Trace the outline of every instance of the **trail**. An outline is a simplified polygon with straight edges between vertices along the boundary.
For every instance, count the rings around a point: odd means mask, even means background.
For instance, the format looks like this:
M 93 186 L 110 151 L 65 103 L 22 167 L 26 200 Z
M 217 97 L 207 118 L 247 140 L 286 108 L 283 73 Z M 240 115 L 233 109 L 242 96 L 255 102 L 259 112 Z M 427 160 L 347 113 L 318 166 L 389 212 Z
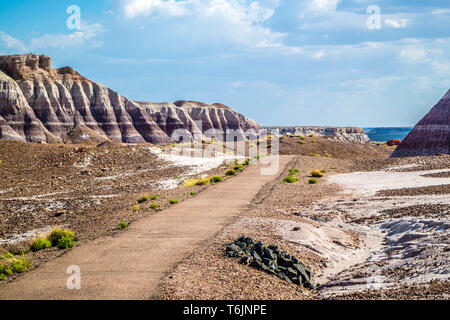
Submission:
M 281 155 L 277 175 L 264 176 L 260 174 L 260 165 L 251 165 L 239 175 L 209 188 L 192 198 L 158 213 L 141 219 L 116 236 L 100 238 L 87 244 L 76 247 L 59 257 L 25 274 L 18 279 L 0 287 L 0 299 L 46 299 L 50 300 L 67 299 L 147 299 L 157 296 L 158 285 L 167 273 L 230 222 L 249 204 L 263 186 L 276 178 L 294 157 Z M 68 267 L 74 265 L 79 266 L 81 273 L 81 289 L 67 289 L 66 283 L 69 276 L 66 272 Z

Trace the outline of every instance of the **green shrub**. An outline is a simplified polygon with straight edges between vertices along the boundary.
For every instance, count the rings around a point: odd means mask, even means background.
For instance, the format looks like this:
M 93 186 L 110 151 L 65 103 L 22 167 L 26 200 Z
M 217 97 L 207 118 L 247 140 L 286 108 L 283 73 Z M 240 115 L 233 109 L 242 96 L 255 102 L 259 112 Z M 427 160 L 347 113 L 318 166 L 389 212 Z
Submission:
M 312 169 L 311 176 L 314 177 L 322 177 L 323 175 L 320 170 L 316 169 L 314 169 L 313 171 Z
M 128 227 L 128 223 L 127 223 L 123 221 L 119 222 L 119 223 L 117 227 L 118 230 L 120 230 Z
M 6 279 L 6 275 L 2 273 L 0 273 L 0 281 L 2 281 Z
M 313 157 L 320 157 L 320 155 L 318 154 L 311 153 L 310 156 Z
M 0 167 L 2 165 L 3 161 L 1 159 L 0 162 Z
M 151 203 L 150 208 L 150 209 L 154 210 L 158 209 L 158 204 L 156 203 Z
M 139 205 L 134 205 L 132 208 L 133 211 L 139 211 L 141 209 Z
M 297 169 L 289 169 L 289 173 L 292 175 L 294 175 L 298 173 L 300 171 Z
M 299 140 L 298 143 L 303 145 L 307 143 L 306 142 L 302 140 Z
M 68 249 L 73 247 L 75 243 L 75 241 L 73 237 L 64 236 L 58 240 L 57 247 L 60 249 Z
M 244 162 L 244 165 L 248 166 L 250 164 L 250 160 L 248 159 L 247 158 Z
M 190 195 L 193 196 L 195 195 L 195 192 L 190 192 Z
M 241 164 L 236 164 L 233 169 L 236 171 L 242 171 L 243 169 L 243 165 Z
M 4 260 L 0 266 L 0 274 L 4 274 L 5 275 L 4 279 L 8 275 L 10 275 L 14 273 L 23 273 L 27 268 L 31 266 L 31 264 L 27 258 L 23 255 L 21 256 L 23 257 L 18 257 L 14 256 L 11 258 L 4 259 Z
M 323 173 L 326 173 L 326 170 L 322 170 L 319 172 Z
M 308 183 L 309 181 L 309 184 L 316 184 L 318 181 L 315 179 L 309 179 Z
M 178 202 L 178 200 L 174 199 L 169 199 L 169 203 L 172 204 L 177 204 Z
M 52 243 L 48 239 L 40 238 L 36 238 L 30 245 L 30 250 L 34 252 L 44 249 L 52 247 Z
M 150 200 L 150 199 L 149 195 L 145 195 L 141 196 L 140 198 L 138 198 L 137 202 L 140 203 L 146 202 L 146 201 Z
M 225 174 L 227 176 L 232 176 L 236 175 L 236 171 L 233 169 L 228 170 Z
M 157 200 L 158 196 L 159 195 L 153 195 L 151 198 L 151 200 Z
M 211 183 L 216 183 L 224 181 L 222 180 L 224 179 L 220 176 L 212 176 L 214 177 L 210 178 Z
M 9 259 L 14 257 L 14 255 L 12 253 L 8 252 L 5 253 L 1 255 L 3 256 L 0 256 L 4 259 Z
M 56 246 L 58 243 L 59 239 L 63 238 L 64 237 L 68 237 L 74 239 L 75 235 L 75 234 L 73 231 L 56 228 L 50 234 L 47 239 L 51 242 L 52 246 Z
M 288 183 L 293 183 L 298 181 L 298 178 L 292 175 L 290 175 L 286 177 L 283 180 L 283 182 Z

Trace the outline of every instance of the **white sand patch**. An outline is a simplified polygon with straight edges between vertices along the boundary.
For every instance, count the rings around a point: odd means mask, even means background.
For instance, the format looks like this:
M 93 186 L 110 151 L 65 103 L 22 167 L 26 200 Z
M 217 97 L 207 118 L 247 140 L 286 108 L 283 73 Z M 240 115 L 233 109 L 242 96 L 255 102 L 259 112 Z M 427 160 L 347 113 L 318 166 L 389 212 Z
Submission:
M 337 174 L 332 176 L 327 179 L 327 182 L 332 183 L 336 183 L 347 189 L 347 193 L 352 193 L 369 196 L 376 194 L 377 191 L 383 190 L 407 188 L 423 187 L 439 185 L 450 184 L 450 178 L 433 178 L 423 177 L 423 175 L 450 171 L 450 169 L 441 169 L 439 170 L 418 171 L 408 172 L 394 172 L 386 171 L 364 172 L 356 172 L 344 174 Z
M 180 186 L 187 178 L 192 177 L 219 167 L 227 161 L 234 159 L 244 159 L 240 156 L 232 156 L 220 152 L 216 152 L 211 156 L 206 157 L 202 155 L 202 150 L 191 148 L 184 148 L 174 147 L 169 149 L 165 149 L 156 147 L 148 147 L 150 151 L 161 159 L 170 163 L 170 166 L 181 167 L 188 167 L 188 169 L 181 177 L 160 181 L 159 180 L 156 184 L 159 189 L 166 190 L 174 189 Z
M 342 224 L 335 221 L 324 224 L 314 224 L 297 222 L 285 220 L 267 219 L 272 225 L 276 233 L 286 240 L 303 246 L 327 260 L 327 268 L 322 275 L 315 277 L 315 282 L 322 283 L 331 276 L 353 265 L 364 262 L 370 255 L 373 250 L 380 248 L 382 241 L 382 233 L 378 230 L 373 230 L 364 226 L 359 227 L 357 230 L 347 225 L 345 229 Z M 343 230 L 357 232 L 364 237 L 364 245 L 356 247 L 350 234 Z

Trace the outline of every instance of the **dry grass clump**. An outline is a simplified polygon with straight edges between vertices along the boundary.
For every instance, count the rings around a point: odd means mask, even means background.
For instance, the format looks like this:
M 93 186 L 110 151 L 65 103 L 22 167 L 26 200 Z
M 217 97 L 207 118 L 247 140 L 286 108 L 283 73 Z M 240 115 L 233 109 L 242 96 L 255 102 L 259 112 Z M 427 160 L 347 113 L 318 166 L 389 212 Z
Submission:
M 16 256 L 11 253 L 7 252 L 0 256 L 0 281 L 5 279 L 9 276 L 15 273 L 22 273 L 32 265 L 23 253 L 21 256 Z
M 313 169 L 311 173 L 311 176 L 314 177 L 319 177 L 317 178 L 323 177 L 323 173 L 318 169 Z
M 147 194 L 144 195 L 137 199 L 137 201 L 138 203 L 142 203 L 150 200 L 150 196 Z

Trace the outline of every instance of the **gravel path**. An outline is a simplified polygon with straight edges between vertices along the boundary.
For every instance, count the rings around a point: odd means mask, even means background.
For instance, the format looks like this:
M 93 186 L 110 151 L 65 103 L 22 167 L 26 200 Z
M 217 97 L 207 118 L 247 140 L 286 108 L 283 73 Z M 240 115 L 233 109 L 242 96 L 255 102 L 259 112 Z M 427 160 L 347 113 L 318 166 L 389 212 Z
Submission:
M 228 224 L 236 217 L 243 208 L 249 205 L 252 199 L 264 185 L 274 179 L 285 167 L 292 160 L 292 156 L 281 156 L 277 175 L 267 176 L 260 175 L 260 165 L 252 165 L 237 176 L 207 189 L 194 198 L 190 199 L 152 216 L 144 218 L 133 224 L 129 228 L 113 237 L 103 237 L 84 245 L 77 246 L 62 256 L 27 273 L 15 281 L 0 287 L 0 299 L 144 299 L 156 296 L 158 287 L 165 274 L 171 270 L 180 262 Z M 81 290 L 68 290 L 66 286 L 68 275 L 65 270 L 73 264 L 81 268 Z

